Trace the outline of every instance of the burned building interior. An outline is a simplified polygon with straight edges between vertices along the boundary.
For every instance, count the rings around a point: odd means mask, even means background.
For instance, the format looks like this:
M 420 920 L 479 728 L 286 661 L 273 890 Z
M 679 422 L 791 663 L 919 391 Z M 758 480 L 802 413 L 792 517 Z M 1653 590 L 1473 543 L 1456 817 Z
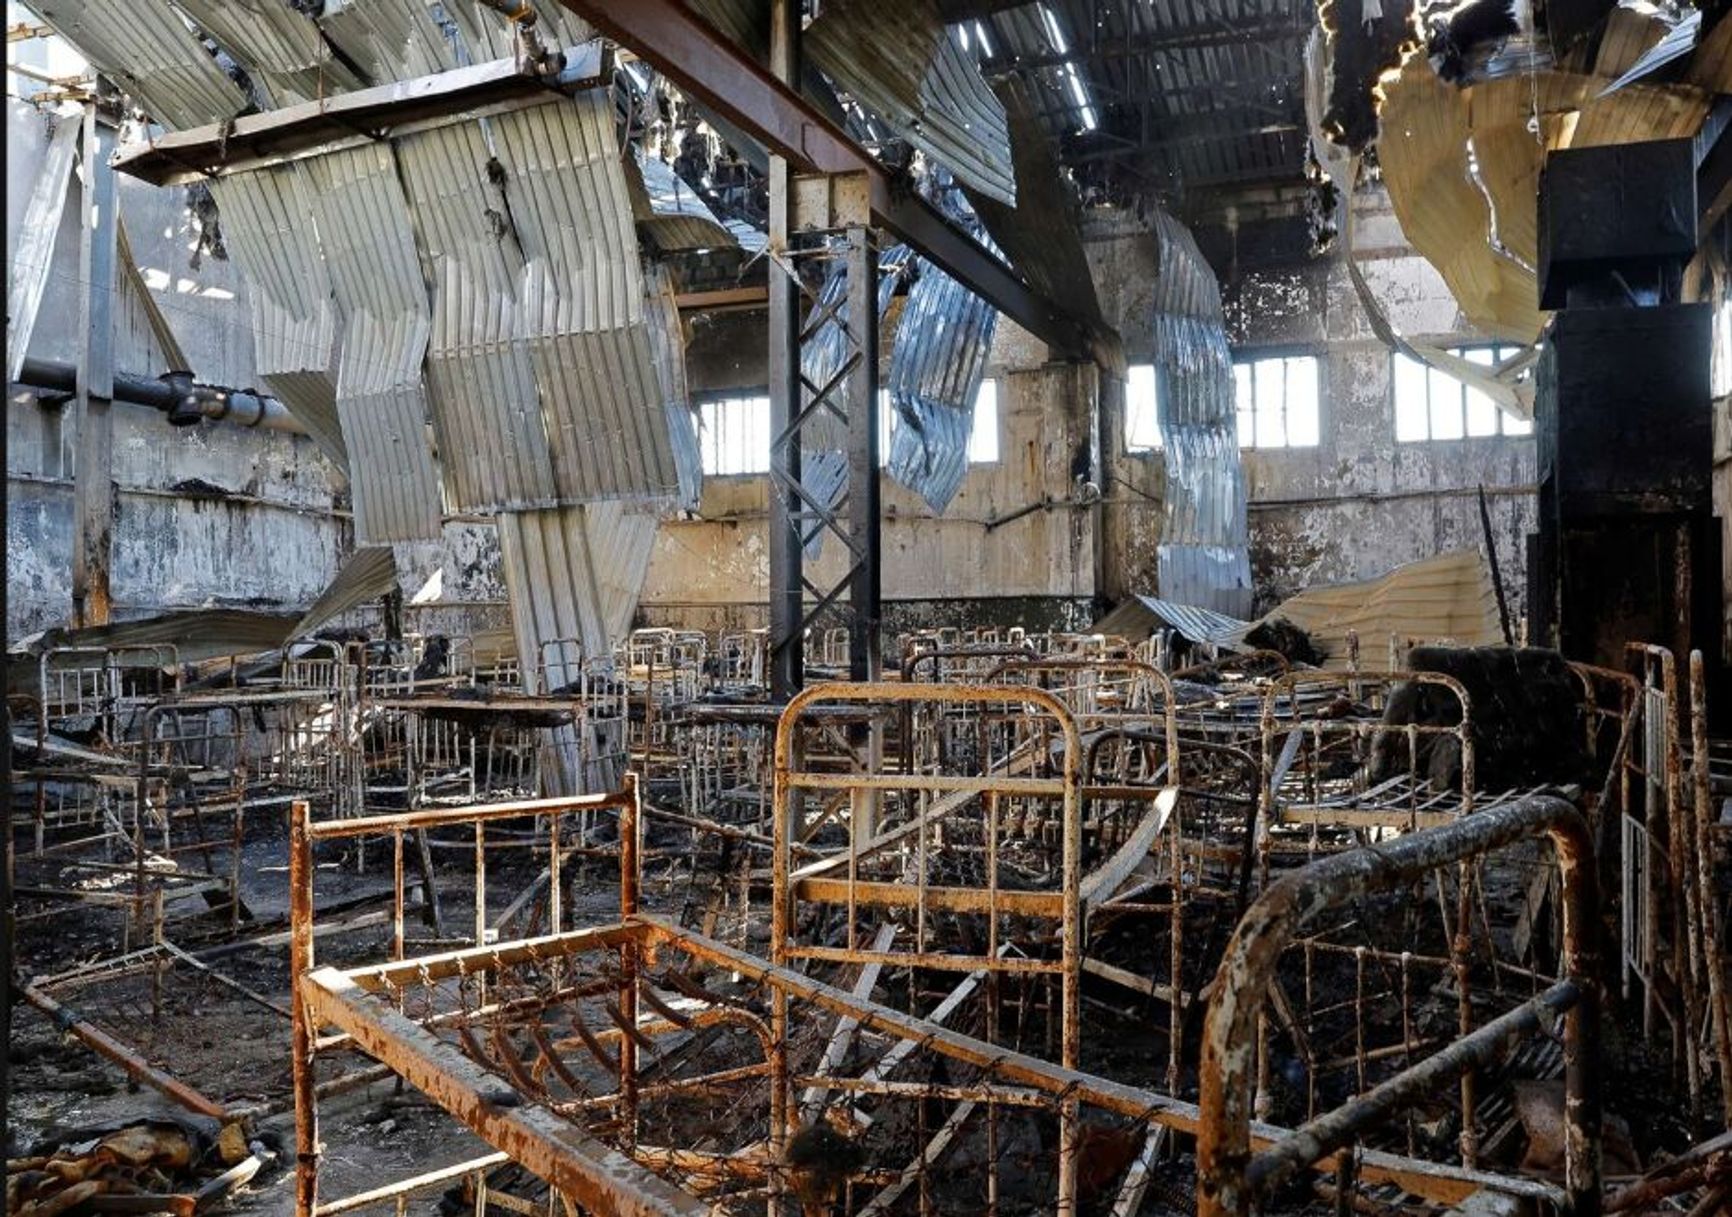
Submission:
M 1732 1214 L 1732 3 L 1690 0 L 10 0 L 7 7 L 6 817 L 3 890 L 6 1212 L 21 1217 L 164 1214 L 767 1217 Z

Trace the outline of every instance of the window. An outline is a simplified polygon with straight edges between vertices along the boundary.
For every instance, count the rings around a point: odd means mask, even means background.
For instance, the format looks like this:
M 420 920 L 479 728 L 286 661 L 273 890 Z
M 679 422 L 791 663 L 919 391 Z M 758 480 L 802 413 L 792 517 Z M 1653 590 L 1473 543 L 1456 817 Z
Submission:
M 1396 439 L 1402 442 L 1442 441 L 1494 436 L 1524 436 L 1532 433 L 1532 423 L 1509 415 L 1484 393 L 1447 374 L 1401 353 L 1393 355 L 1394 398 Z M 1515 354 L 1521 348 L 1511 345 L 1457 347 L 1449 352 L 1489 368 Z
M 1314 356 L 1278 356 L 1236 362 L 1234 366 L 1239 445 L 1243 448 L 1270 449 L 1318 446 L 1320 438 L 1319 373 L 1318 361 Z
M 700 440 L 703 472 L 707 475 L 729 475 L 760 474 L 768 472 L 771 440 L 769 397 L 760 395 L 717 399 L 700 402 Z
M 1153 364 L 1140 364 L 1129 366 L 1124 398 L 1124 426 L 1125 448 L 1128 453 L 1144 453 L 1162 448 L 1157 383 Z
M 996 379 L 982 378 L 976 395 L 967 455 L 970 463 L 996 463 L 1000 458 L 999 423 Z M 887 389 L 880 389 L 878 421 L 880 466 L 888 463 L 897 417 Z

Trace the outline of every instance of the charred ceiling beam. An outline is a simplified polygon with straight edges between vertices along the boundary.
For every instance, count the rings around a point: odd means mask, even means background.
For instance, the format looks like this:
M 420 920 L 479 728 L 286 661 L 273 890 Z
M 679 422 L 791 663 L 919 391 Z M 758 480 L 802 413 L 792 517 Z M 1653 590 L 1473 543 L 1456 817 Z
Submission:
M 184 184 L 500 112 L 509 109 L 555 101 L 574 90 L 599 84 L 611 70 L 598 40 L 562 51 L 557 70 L 549 73 L 511 59 L 501 59 L 419 78 L 390 83 L 179 132 L 159 133 L 147 143 L 126 146 L 114 158 L 115 170 L 157 185 Z
M 1304 135 L 1305 127 L 1299 121 L 1275 119 L 1258 110 L 1223 110 L 1182 118 L 1153 115 L 1148 125 L 1149 133 L 1146 138 L 1134 139 L 1121 133 L 1114 142 L 1084 137 L 1073 140 L 1061 157 L 1067 163 L 1081 163 L 1124 154 L 1128 151 L 1145 151 L 1220 144 L 1232 144 L 1263 136 Z
M 967 20 L 982 19 L 1026 4 L 1029 0 L 938 0 L 938 9 L 946 21 L 953 23 Z
M 865 176 L 873 220 L 899 237 L 1011 319 L 1068 356 L 1092 358 L 1094 342 L 1088 327 L 1037 293 L 991 253 L 901 181 L 802 97 L 676 0 L 638 0 L 626 5 L 602 0 L 560 0 L 599 31 L 636 52 L 694 100 L 709 107 L 768 149 L 809 173 Z
M 1288 15 L 1274 18 L 1263 16 L 1133 35 L 1079 43 L 1061 52 L 1056 51 L 1035 55 L 992 56 L 982 62 L 982 70 L 989 77 L 1076 64 L 1089 64 L 1229 45 L 1256 44 L 1302 39 L 1310 33 L 1311 23 L 1296 21 Z

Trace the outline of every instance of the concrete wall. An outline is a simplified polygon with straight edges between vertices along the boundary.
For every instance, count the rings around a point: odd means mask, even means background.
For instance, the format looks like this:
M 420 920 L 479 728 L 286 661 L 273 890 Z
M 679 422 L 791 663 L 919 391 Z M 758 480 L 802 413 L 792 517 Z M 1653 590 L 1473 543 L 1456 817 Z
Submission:
M 117 618 L 209 604 L 282 610 L 306 606 L 323 590 L 351 545 L 351 528 L 342 502 L 342 481 L 306 438 L 219 425 L 176 430 L 156 410 L 117 403 L 113 411 L 113 479 L 117 488 L 111 584 Z M 252 384 L 252 345 L 243 285 L 229 263 L 206 257 L 196 269 L 191 263 L 191 231 L 181 191 L 157 189 L 120 177 L 120 211 L 140 274 L 138 282 L 122 278 L 113 302 L 115 368 L 152 377 L 167 370 L 171 360 L 144 304 L 148 292 L 194 373 L 208 382 L 244 386 Z M 70 618 L 75 409 L 20 391 L 7 401 L 7 640 L 67 622 Z M 75 175 L 55 241 L 45 295 L 28 350 L 33 358 L 75 364 L 79 350 L 79 187 Z M 8 259 L 10 268 L 46 140 L 46 119 L 31 108 L 13 101 L 8 109 Z

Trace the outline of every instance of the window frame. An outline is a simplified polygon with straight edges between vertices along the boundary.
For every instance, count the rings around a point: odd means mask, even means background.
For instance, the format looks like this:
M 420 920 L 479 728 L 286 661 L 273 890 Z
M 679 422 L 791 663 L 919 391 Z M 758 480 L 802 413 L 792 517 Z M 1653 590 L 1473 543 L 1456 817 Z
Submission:
M 1534 432 L 1533 419 L 1519 419 L 1488 398 L 1486 403 L 1497 417 L 1494 431 L 1473 431 L 1473 403 L 1468 396 L 1479 391 L 1444 371 L 1395 350 L 1389 354 L 1389 403 L 1390 421 L 1397 444 L 1457 444 L 1472 440 L 1530 439 Z M 1401 390 L 1403 367 L 1411 368 L 1423 378 L 1425 397 L 1419 412 L 1425 420 L 1425 435 L 1403 435 Z M 1439 406 L 1432 404 L 1433 377 L 1442 377 L 1454 385 L 1458 400 L 1460 433 L 1456 435 L 1436 435 L 1436 423 Z M 1479 366 L 1493 368 L 1521 350 L 1522 343 L 1476 340 L 1441 348 L 1447 354 L 1478 363 L 1472 356 L 1475 351 L 1491 351 L 1491 361 Z
M 734 390 L 703 394 L 697 398 L 700 464 L 704 478 L 739 478 L 768 476 L 770 469 L 770 399 L 767 393 L 748 390 Z M 722 406 L 739 407 L 761 403 L 763 429 L 765 441 L 761 455 L 748 444 L 752 437 L 753 421 L 745 421 L 740 446 L 741 462 L 750 468 L 720 469 L 722 449 L 720 437 L 712 438 L 709 420 L 712 413 Z M 756 467 L 761 460 L 762 468 Z
M 1240 451 L 1265 452 L 1306 451 L 1321 448 L 1325 422 L 1324 359 L 1315 349 L 1304 347 L 1264 347 L 1233 352 L 1235 427 Z M 1257 404 L 1257 367 L 1279 362 L 1282 366 L 1284 383 L 1288 374 L 1288 366 L 1300 360 L 1309 365 L 1314 380 L 1313 415 L 1310 432 L 1313 438 L 1305 442 L 1294 442 L 1292 438 L 1290 388 L 1285 382 L 1282 388 L 1281 417 L 1282 443 L 1260 443 L 1256 434 L 1256 418 L 1260 411 Z M 1240 399 L 1240 368 L 1248 368 L 1250 379 L 1250 400 L 1248 408 Z M 1245 424 L 1248 417 L 1251 423 L 1248 435 Z

